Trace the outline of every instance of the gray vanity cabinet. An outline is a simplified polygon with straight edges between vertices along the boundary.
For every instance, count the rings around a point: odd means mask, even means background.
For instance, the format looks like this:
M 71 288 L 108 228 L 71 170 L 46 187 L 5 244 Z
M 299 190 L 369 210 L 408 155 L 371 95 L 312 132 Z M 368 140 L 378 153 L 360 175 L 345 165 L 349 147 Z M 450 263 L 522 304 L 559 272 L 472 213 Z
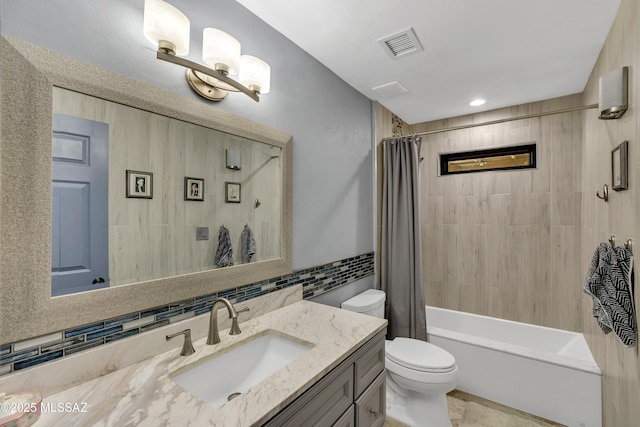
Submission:
M 355 402 L 355 426 L 373 426 L 378 427 L 383 425 L 385 421 L 386 409 L 386 375 L 383 371 Z
M 384 358 L 384 345 L 385 331 L 382 331 L 349 356 L 349 357 L 273 418 L 262 426 L 267 427 L 331 426 L 336 427 L 378 427 L 384 425 L 386 408 L 385 402 L 386 390 Z

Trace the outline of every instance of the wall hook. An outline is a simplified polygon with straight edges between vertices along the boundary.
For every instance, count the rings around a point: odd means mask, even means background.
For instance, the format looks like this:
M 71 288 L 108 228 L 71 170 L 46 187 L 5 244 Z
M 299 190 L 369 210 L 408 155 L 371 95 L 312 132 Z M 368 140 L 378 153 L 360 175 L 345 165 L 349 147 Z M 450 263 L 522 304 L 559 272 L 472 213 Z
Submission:
M 256 199 L 255 202 L 255 208 L 258 208 L 261 204 L 260 200 L 258 199 Z
M 602 197 L 599 193 L 599 191 L 596 191 L 596 196 L 606 202 L 608 202 L 608 186 L 609 185 L 605 184 L 603 186 L 603 193 Z

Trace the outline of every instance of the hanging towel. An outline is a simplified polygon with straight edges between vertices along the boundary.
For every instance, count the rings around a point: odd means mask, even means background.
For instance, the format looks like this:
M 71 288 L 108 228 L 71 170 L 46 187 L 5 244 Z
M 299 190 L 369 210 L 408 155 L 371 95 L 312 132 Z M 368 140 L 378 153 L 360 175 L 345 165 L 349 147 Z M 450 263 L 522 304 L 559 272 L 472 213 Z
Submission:
M 607 334 L 613 331 L 622 343 L 628 347 L 635 346 L 637 338 L 637 328 L 634 308 L 632 274 L 633 260 L 631 251 L 625 247 L 613 247 L 608 243 L 599 243 L 599 245 L 595 252 L 585 280 L 583 291 L 593 298 L 593 314 L 600 328 Z
M 224 225 L 219 228 L 218 242 L 218 246 L 215 257 L 215 265 L 218 267 L 227 267 L 233 265 L 233 251 L 231 243 L 230 235 L 228 230 Z
M 256 245 L 253 232 L 249 226 L 245 225 L 243 230 L 241 234 L 241 257 L 243 263 L 249 263 L 255 260 L 256 249 Z

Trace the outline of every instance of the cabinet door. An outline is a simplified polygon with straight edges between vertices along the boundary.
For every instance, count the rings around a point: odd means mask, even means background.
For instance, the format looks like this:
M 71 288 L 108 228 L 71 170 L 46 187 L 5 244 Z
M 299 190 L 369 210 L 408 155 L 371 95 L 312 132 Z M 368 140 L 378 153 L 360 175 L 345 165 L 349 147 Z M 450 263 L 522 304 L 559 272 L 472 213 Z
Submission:
M 354 365 L 355 371 L 355 397 L 360 396 L 378 376 L 381 373 L 385 371 L 385 345 L 384 336 L 379 334 L 366 344 L 358 352 L 359 356 L 356 360 Z
M 386 407 L 386 373 L 382 372 L 369 387 L 356 401 L 356 426 L 361 427 L 382 427 L 385 421 Z
M 321 380 L 307 392 L 279 414 L 268 422 L 265 426 L 275 426 L 308 427 L 315 426 L 322 427 L 332 425 L 353 403 L 354 398 L 353 391 L 353 365 L 349 365 L 346 369 L 336 372 L 332 372 Z

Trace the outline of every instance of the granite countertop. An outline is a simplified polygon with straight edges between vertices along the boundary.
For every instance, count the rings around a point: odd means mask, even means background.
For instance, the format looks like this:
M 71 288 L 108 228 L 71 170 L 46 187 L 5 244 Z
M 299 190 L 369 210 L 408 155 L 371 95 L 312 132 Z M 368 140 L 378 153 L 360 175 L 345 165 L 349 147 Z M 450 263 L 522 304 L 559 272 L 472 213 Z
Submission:
M 261 425 L 294 400 L 364 343 L 386 327 L 386 320 L 359 314 L 307 301 L 299 301 L 240 324 L 242 331 L 240 335 L 230 336 L 225 330 L 220 333 L 222 342 L 208 347 L 205 337 L 194 342 L 196 353 L 185 357 L 179 356 L 180 349 L 174 349 L 43 398 L 43 403 L 51 408 L 67 408 L 59 412 L 43 412 L 36 425 L 59 426 L 184 426 L 188 425 L 236 427 Z M 203 358 L 209 359 L 232 348 L 235 344 L 267 331 L 274 331 L 314 345 L 307 353 L 238 397 L 218 407 L 214 407 L 191 395 L 171 380 L 170 375 L 191 365 L 195 366 Z

